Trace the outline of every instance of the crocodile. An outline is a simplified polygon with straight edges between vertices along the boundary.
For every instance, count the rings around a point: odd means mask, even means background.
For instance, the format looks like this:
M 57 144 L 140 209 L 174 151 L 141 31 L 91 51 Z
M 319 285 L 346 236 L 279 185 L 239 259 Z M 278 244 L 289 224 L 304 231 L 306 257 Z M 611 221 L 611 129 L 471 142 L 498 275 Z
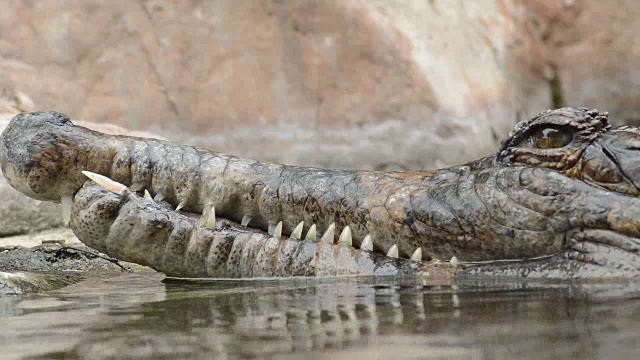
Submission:
M 640 156 L 640 130 L 632 126 L 611 127 L 607 113 L 592 109 L 571 107 L 545 111 L 518 124 L 502 142 L 497 154 L 456 166 L 428 171 L 393 172 L 308 168 L 257 161 L 155 139 L 102 134 L 73 124 L 66 115 L 49 111 L 17 114 L 0 136 L 0 164 L 8 184 L 29 197 L 61 203 L 64 219 L 83 243 L 115 258 L 148 266 L 171 277 L 216 278 L 365 275 L 420 276 L 498 275 L 537 278 L 637 278 L 640 273 Z

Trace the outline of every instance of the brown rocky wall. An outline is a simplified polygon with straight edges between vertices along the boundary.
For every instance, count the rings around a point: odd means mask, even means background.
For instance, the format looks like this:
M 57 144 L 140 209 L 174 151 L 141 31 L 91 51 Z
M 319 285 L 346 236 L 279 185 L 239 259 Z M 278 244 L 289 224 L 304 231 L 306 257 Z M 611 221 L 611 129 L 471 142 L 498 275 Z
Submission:
M 113 1 L 109 0 L 5 1 L 0 16 L 0 95 L 22 104 L 24 108 L 55 109 L 78 119 L 113 123 L 135 129 L 151 130 L 172 139 L 245 156 L 288 163 L 332 167 L 418 169 L 459 162 L 494 152 L 498 141 L 516 121 L 552 105 L 545 51 L 527 3 L 515 0 L 446 1 L 324 0 Z
M 615 121 L 636 124 L 640 124 L 640 39 L 640 3 L 633 0 L 582 0 L 578 1 L 556 0 L 539 0 L 524 3 L 528 6 L 531 15 L 537 19 L 538 32 L 543 40 L 550 66 L 555 69 L 556 77 L 555 90 L 558 105 L 584 105 L 609 111 Z

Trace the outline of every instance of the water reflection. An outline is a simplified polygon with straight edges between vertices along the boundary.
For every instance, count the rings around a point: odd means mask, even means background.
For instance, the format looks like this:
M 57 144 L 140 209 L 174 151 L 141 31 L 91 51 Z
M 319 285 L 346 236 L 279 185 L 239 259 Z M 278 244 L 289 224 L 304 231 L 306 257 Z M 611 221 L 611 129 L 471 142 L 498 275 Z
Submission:
M 640 327 L 636 284 L 608 284 L 575 286 L 570 284 L 489 282 L 471 279 L 459 281 L 455 284 L 426 286 L 409 283 L 375 283 L 359 280 L 317 281 L 309 280 L 280 282 L 272 281 L 250 282 L 246 281 L 192 282 L 163 281 L 158 275 L 138 274 L 80 283 L 58 291 L 0 303 L 0 344 L 4 358 L 28 357 L 33 358 L 195 358 L 298 357 L 366 359 L 377 358 L 411 359 L 440 358 L 494 358 L 595 357 L 636 358 L 637 336 Z

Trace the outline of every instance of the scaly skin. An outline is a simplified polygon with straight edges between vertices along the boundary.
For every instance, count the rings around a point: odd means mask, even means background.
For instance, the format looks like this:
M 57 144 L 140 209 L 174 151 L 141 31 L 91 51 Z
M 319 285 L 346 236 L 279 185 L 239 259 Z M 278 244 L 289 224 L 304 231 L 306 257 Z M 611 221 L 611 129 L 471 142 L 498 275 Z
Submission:
M 456 257 L 469 261 L 533 258 L 548 255 L 552 258 L 514 263 L 500 263 L 466 268 L 467 272 L 542 276 L 559 273 L 558 277 L 609 276 L 636 277 L 639 271 L 640 204 L 637 200 L 640 171 L 635 159 L 640 139 L 635 129 L 610 130 L 606 115 L 593 110 L 566 108 L 544 113 L 519 125 L 505 141 L 498 155 L 451 168 L 424 172 L 376 172 L 314 169 L 258 162 L 158 140 L 106 135 L 73 125 L 65 115 L 51 112 L 24 113 L 15 117 L 2 135 L 0 154 L 3 173 L 13 187 L 32 197 L 53 202 L 77 193 L 86 180 L 81 169 L 107 176 L 135 190 L 148 189 L 157 198 L 190 212 L 199 213 L 212 204 L 220 217 L 239 222 L 245 216 L 251 216 L 250 228 L 264 231 L 283 221 L 283 234 L 288 234 L 303 219 L 306 229 L 314 222 L 321 233 L 334 221 L 339 229 L 350 225 L 356 246 L 369 233 L 374 240 L 374 252 L 384 254 L 395 243 L 405 259 L 419 246 L 427 259 Z M 551 126 L 571 134 L 568 143 L 556 148 L 541 149 L 530 142 L 536 131 Z M 176 276 L 218 276 L 218 273 L 160 270 Z M 127 216 L 155 216 L 159 209 L 137 208 Z M 160 269 L 172 269 L 156 257 L 140 261 Z M 114 224 L 96 233 L 100 236 L 113 237 L 108 231 L 121 229 Z M 123 258 L 128 251 L 111 247 L 107 254 Z M 128 236 L 129 245 L 146 236 L 143 231 Z M 71 222 L 81 241 L 89 235 L 80 232 L 79 222 Z M 76 197 L 74 208 L 85 209 L 87 204 L 79 199 L 81 192 Z M 134 199 L 137 195 L 129 194 L 120 199 Z M 75 209 L 73 218 L 78 219 L 81 210 Z M 165 208 L 166 216 L 178 216 Z M 176 224 L 183 220 L 171 218 Z
M 196 217 L 171 210 L 152 200 L 143 198 L 129 191 L 119 194 L 113 193 L 94 183 L 88 182 L 75 194 L 71 225 L 75 234 L 87 245 L 115 257 L 151 267 L 170 276 L 183 277 L 216 278 L 279 277 L 298 276 L 388 275 L 399 276 L 423 272 L 438 266 L 385 256 L 368 251 L 359 250 L 347 245 L 324 242 L 273 237 L 263 232 L 246 228 L 227 220 L 217 222 L 214 228 L 198 225 Z

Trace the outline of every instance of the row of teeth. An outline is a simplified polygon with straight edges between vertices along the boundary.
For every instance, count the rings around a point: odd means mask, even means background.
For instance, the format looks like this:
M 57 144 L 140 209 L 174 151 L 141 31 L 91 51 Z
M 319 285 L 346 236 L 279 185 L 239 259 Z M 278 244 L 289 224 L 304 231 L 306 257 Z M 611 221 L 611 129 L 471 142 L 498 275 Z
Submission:
M 99 174 L 87 171 L 81 171 L 85 176 L 112 192 L 121 194 L 129 190 L 126 186 L 107 177 Z M 205 208 L 202 215 L 197 221 L 197 225 L 215 228 L 216 222 L 215 207 L 212 205 Z M 62 206 L 64 224 L 68 225 L 70 219 L 72 200 L 72 195 L 62 196 L 61 202 Z M 338 239 L 338 244 L 353 247 L 352 232 L 348 224 L 342 231 Z M 318 241 L 332 244 L 334 239 L 336 225 L 333 222 Z M 276 226 L 270 225 L 268 231 L 270 235 L 278 238 L 282 236 L 282 230 L 283 224 L 281 220 Z M 298 240 L 301 239 L 305 221 L 301 221 L 294 229 L 289 238 Z M 371 235 L 366 235 L 361 244 L 360 249 L 366 251 L 373 251 L 373 241 Z M 317 236 L 316 225 L 312 224 L 305 237 L 305 240 L 316 241 Z M 388 250 L 386 256 L 393 258 L 398 258 L 399 254 L 397 243 Z M 417 262 L 422 261 L 422 250 L 419 246 L 409 259 Z M 245 215 L 241 222 L 241 226 L 247 226 L 252 219 L 251 217 Z M 150 194 L 145 188 L 143 197 L 153 200 L 159 201 L 161 198 L 152 199 Z M 452 257 L 450 261 L 451 265 L 455 266 L 459 263 L 456 257 Z M 176 208 L 177 211 L 183 208 L 185 204 L 181 202 Z

